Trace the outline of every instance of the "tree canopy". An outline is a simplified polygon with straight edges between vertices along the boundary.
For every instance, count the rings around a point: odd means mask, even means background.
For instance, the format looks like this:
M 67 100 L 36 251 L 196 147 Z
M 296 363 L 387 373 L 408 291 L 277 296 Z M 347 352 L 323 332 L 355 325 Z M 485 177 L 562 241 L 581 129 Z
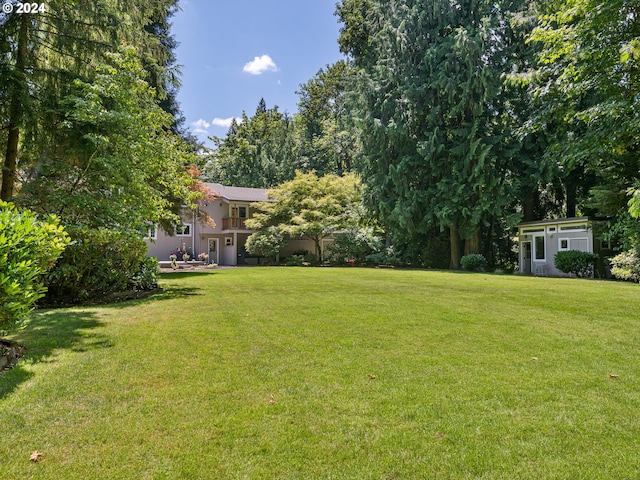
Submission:
M 256 236 L 264 235 L 264 231 L 271 232 L 269 236 L 273 238 L 274 226 L 278 234 L 292 238 L 304 237 L 311 240 L 315 243 L 317 259 L 321 262 L 323 258 L 322 241 L 341 229 L 352 223 L 359 199 L 358 180 L 354 174 L 339 176 L 331 174 L 319 177 L 313 172 L 307 173 L 297 172 L 295 178 L 275 188 L 268 190 L 268 197 L 273 200 L 254 204 L 257 210 L 253 217 L 246 220 L 246 225 L 250 228 L 257 230 Z
M 0 199 L 11 199 L 42 212 L 58 211 L 63 222 L 108 225 L 115 228 L 134 228 L 146 215 L 150 221 L 171 217 L 177 198 L 192 181 L 183 175 L 189 159 L 179 141 L 167 133 L 172 127 L 175 131 L 178 111 L 173 97 L 176 89 L 174 43 L 168 32 L 168 19 L 176 9 L 177 0 L 151 0 L 124 4 L 110 0 L 69 2 L 55 0 L 47 4 L 44 12 L 31 15 L 3 14 L 0 25 L 3 34 L 0 39 L 0 120 L 4 133 L 0 139 L 4 154 Z

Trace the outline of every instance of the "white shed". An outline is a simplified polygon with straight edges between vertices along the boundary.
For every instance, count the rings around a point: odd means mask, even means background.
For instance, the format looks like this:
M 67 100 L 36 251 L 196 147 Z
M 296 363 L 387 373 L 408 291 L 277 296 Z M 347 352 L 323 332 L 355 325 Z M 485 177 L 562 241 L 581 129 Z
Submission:
M 520 273 L 544 276 L 567 276 L 562 272 L 556 269 L 554 263 L 554 256 L 561 251 L 576 250 L 594 253 L 594 238 L 592 224 L 587 216 L 528 222 L 518 224 L 519 256 Z

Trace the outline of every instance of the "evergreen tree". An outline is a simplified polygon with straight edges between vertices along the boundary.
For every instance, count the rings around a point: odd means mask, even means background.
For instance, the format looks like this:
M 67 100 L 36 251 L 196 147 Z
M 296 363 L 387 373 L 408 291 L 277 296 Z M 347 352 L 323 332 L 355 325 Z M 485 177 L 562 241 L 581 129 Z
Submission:
M 250 118 L 244 111 L 240 122 L 233 121 L 225 138 L 212 137 L 216 147 L 209 156 L 202 170 L 203 179 L 229 185 L 259 188 L 270 188 L 294 177 L 297 164 L 297 145 L 294 121 L 288 114 L 279 113 L 277 105 L 269 110 L 265 101 L 261 98 L 254 115 Z
M 451 268 L 459 268 L 461 254 L 480 252 L 481 228 L 489 223 L 491 217 L 502 213 L 509 200 L 505 186 L 506 168 L 496 150 L 503 133 L 496 128 L 501 110 L 500 99 L 505 24 L 496 14 L 494 2 L 468 1 L 463 2 L 406 0 L 387 2 L 371 0 L 363 15 L 369 37 L 365 46 L 361 35 L 342 35 L 342 51 L 367 53 L 354 61 L 359 67 L 357 85 L 353 103 L 361 126 L 366 195 L 374 212 L 390 230 L 397 241 L 408 242 L 427 234 L 436 226 L 450 231 Z M 344 12 L 350 1 L 344 1 L 338 12 Z M 349 38 L 355 39 L 357 45 L 349 44 Z
M 300 140 L 300 168 L 304 171 L 315 170 L 320 176 L 329 173 L 340 174 L 354 170 L 357 157 L 357 137 L 354 127 L 350 125 L 346 97 L 346 93 L 351 70 L 345 61 L 340 61 L 321 70 L 306 83 L 301 85 L 298 94 L 300 98 L 298 105 L 299 109 L 295 119 Z

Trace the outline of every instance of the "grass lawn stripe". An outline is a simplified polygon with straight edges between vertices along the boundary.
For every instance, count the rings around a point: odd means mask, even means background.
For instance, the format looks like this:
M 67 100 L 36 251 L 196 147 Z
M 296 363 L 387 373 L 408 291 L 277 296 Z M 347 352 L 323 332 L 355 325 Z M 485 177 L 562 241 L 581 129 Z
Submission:
M 570 279 L 550 279 L 403 270 L 292 268 L 223 269 L 214 272 L 167 274 L 163 279 L 164 293 L 139 301 L 117 305 L 36 312 L 27 328 L 15 337 L 28 345 L 28 355 L 18 367 L 0 377 L 0 416 L 3 426 L 0 461 L 8 478 L 444 478 L 448 479 L 497 478 L 635 478 L 640 468 L 640 361 L 638 357 L 640 297 L 638 285 Z M 36 465 L 27 460 L 34 449 L 45 454 Z

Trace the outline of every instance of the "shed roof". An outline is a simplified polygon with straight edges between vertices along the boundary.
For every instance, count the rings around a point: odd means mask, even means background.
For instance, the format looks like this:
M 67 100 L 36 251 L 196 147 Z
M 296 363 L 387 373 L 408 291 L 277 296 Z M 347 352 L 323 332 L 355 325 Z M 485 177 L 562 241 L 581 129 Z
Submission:
M 551 219 L 535 221 L 525 222 L 519 223 L 516 227 L 536 226 L 545 225 L 553 225 L 560 224 L 575 223 L 588 222 L 590 218 L 586 217 L 566 217 L 568 218 Z
M 269 198 L 267 194 L 268 189 L 263 189 L 243 187 L 237 187 L 227 186 L 217 183 L 206 183 L 206 186 L 210 188 L 218 197 L 228 201 L 243 201 L 252 202 L 269 201 Z

